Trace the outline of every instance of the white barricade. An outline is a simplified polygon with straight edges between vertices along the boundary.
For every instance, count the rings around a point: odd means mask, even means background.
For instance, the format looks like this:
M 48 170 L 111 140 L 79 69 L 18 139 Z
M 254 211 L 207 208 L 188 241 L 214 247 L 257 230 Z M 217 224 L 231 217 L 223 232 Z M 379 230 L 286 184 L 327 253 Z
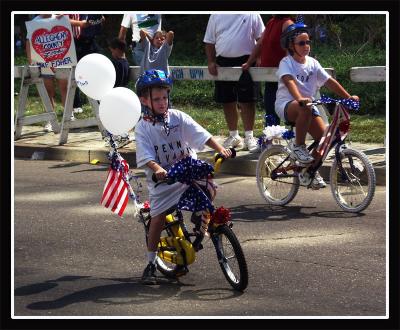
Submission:
M 60 133 L 59 142 L 59 146 L 67 142 L 69 130 L 75 128 L 98 126 L 100 133 L 104 136 L 105 130 L 99 118 L 99 105 L 97 101 L 90 98 L 88 99 L 95 117 L 84 119 L 77 119 L 71 122 L 71 118 L 73 111 L 73 103 L 76 87 L 77 89 L 74 72 L 76 67 L 64 68 L 55 68 L 55 79 L 68 79 L 68 87 L 61 125 L 61 130 L 57 119 L 56 114 L 51 104 L 50 99 L 44 85 L 43 79 L 40 73 L 39 67 L 35 66 L 14 66 L 14 78 L 21 78 L 21 88 L 19 96 L 19 102 L 14 125 L 15 139 L 19 139 L 21 135 L 22 126 L 50 120 L 54 133 Z M 37 115 L 25 116 L 26 106 L 28 94 L 29 86 L 34 84 L 36 85 L 41 99 L 45 107 L 46 113 Z
M 61 145 L 66 143 L 68 138 L 68 133 L 70 129 L 83 127 L 98 126 L 100 133 L 105 136 L 105 130 L 99 118 L 99 105 L 98 101 L 88 98 L 95 116 L 90 118 L 71 121 L 71 116 L 73 112 L 73 102 L 75 91 L 77 87 L 74 74 L 76 67 L 68 68 L 59 68 L 55 69 L 55 77 L 58 79 L 68 79 L 68 90 L 66 100 L 64 107 L 63 117 L 60 128 L 53 108 L 41 77 L 39 68 L 35 66 L 14 66 L 14 78 L 22 78 L 21 89 L 19 96 L 19 103 L 15 119 L 15 139 L 20 138 L 22 126 L 49 120 L 52 124 L 55 133 L 60 133 L 59 144 Z M 170 66 L 171 75 L 174 80 L 237 81 L 242 73 L 241 67 L 219 67 L 217 76 L 211 75 L 208 71 L 208 67 L 204 66 Z M 350 69 L 350 77 L 353 82 L 369 82 L 386 81 L 386 66 L 376 66 L 374 67 L 355 67 Z M 33 84 L 37 86 L 39 93 L 46 110 L 45 114 L 25 116 L 25 111 L 28 93 L 28 87 Z M 277 81 L 276 72 L 278 68 L 252 67 L 249 71 L 252 77 L 253 81 L 259 82 L 266 81 Z M 130 80 L 136 81 L 140 71 L 139 66 L 130 66 Z M 324 68 L 331 76 L 335 77 L 335 72 L 333 68 Z M 325 111 L 320 111 L 324 122 L 327 123 L 328 121 Z M 319 91 L 316 96 L 319 97 Z

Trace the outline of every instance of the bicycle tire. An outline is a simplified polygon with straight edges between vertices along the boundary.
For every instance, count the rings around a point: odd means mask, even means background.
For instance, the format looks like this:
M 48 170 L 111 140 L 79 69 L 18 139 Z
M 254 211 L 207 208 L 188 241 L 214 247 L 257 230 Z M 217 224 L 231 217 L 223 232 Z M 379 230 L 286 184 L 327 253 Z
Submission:
M 330 171 L 330 179 L 331 191 L 336 202 L 344 211 L 359 213 L 368 207 L 374 196 L 376 185 L 376 178 L 374 169 L 371 163 L 365 154 L 353 149 L 347 148 L 340 151 L 340 156 L 343 168 L 346 172 L 347 176 L 342 176 L 339 168 L 337 159 L 334 160 Z M 348 176 L 352 181 L 350 182 L 345 178 Z
M 248 269 L 244 254 L 240 244 L 234 232 L 227 225 L 223 225 L 218 227 L 217 231 L 213 233 L 213 243 L 219 258 L 218 262 L 225 277 L 231 286 L 236 290 L 241 291 L 245 290 L 248 284 Z M 234 259 L 238 262 L 235 265 Z
M 156 265 L 158 270 L 165 276 L 169 278 L 176 278 L 179 270 L 183 267 L 175 264 L 169 263 L 165 261 L 158 257 L 156 259 Z
M 286 147 L 279 145 L 274 145 L 262 152 L 259 157 L 256 168 L 256 175 L 257 185 L 260 193 L 267 203 L 269 204 L 281 206 L 285 205 L 292 201 L 299 189 L 299 180 L 297 176 L 293 177 L 281 178 L 275 180 L 271 178 L 271 172 L 285 159 L 289 156 L 289 151 Z M 289 157 L 281 166 L 284 168 L 290 165 L 294 165 L 294 161 Z M 289 170 L 287 174 L 294 174 L 293 170 Z
M 186 272 L 183 266 L 164 260 L 157 256 L 156 259 L 156 265 L 158 270 L 165 276 L 169 278 L 174 278 L 174 279 L 187 273 Z M 162 233 L 161 231 L 161 236 L 174 236 L 170 230 L 163 229 Z M 147 244 L 147 238 L 146 240 L 146 246 Z M 162 234 L 165 233 L 164 235 Z

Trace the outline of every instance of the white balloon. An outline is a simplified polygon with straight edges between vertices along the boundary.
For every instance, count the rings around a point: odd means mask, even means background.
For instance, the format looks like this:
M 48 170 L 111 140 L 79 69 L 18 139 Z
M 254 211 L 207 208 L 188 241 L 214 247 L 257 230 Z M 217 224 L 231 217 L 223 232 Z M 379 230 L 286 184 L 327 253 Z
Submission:
M 123 87 L 115 87 L 100 100 L 99 112 L 99 116 L 102 123 L 107 130 L 114 135 L 121 135 L 126 133 L 136 125 L 141 115 L 141 105 L 138 96 L 130 89 Z
M 109 92 L 113 89 L 116 79 L 116 73 L 113 63 L 105 56 L 100 54 L 94 53 L 93 54 L 89 54 L 80 59 L 76 67 L 75 74 L 75 78 L 77 85 L 84 94 L 96 100 L 100 100 Z

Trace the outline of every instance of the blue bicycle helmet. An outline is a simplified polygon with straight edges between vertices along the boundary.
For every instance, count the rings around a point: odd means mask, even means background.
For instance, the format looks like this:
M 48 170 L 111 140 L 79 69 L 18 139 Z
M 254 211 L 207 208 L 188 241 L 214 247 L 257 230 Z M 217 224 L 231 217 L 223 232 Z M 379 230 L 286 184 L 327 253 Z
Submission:
M 151 69 L 153 70 L 147 70 L 143 73 L 138 78 L 135 86 L 137 95 L 139 95 L 140 96 L 143 90 L 150 87 L 161 86 L 165 86 L 171 88 L 172 86 L 172 78 L 163 71 L 161 70 L 157 70 Z
M 293 38 L 299 34 L 304 32 L 310 35 L 310 28 L 302 22 L 300 22 L 289 25 L 286 29 L 281 35 L 280 40 L 280 44 L 283 49 L 288 49 L 290 41 L 294 39 Z

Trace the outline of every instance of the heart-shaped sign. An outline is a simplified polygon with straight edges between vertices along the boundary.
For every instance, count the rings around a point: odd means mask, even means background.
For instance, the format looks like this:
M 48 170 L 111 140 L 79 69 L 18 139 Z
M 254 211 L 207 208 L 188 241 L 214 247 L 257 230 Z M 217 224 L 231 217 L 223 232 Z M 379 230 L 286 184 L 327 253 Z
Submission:
M 44 60 L 46 62 L 50 62 L 59 59 L 63 59 L 69 50 L 71 43 L 71 32 L 64 26 L 54 26 L 50 31 L 44 28 L 38 29 L 32 33 L 31 42 L 34 49 Z

